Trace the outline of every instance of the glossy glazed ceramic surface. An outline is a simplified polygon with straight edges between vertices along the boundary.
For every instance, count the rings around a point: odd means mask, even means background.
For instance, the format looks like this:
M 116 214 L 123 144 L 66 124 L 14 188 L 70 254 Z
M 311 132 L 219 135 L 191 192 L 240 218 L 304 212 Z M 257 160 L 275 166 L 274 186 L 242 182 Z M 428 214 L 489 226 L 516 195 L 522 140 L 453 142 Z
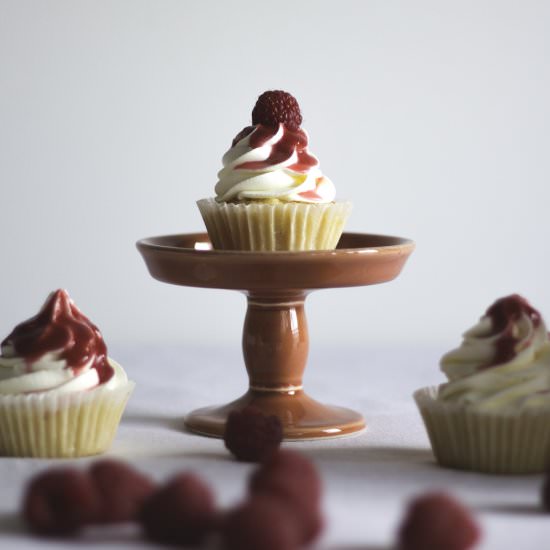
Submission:
M 267 413 L 277 415 L 283 424 L 285 439 L 309 439 L 341 436 L 362 430 L 366 425 L 361 415 L 348 409 L 323 405 L 304 394 L 302 378 L 306 366 L 309 344 L 304 302 L 309 291 L 325 288 L 371 285 L 388 281 L 396 277 L 414 248 L 413 241 L 397 237 L 352 233 L 344 233 L 336 250 L 308 252 L 246 252 L 209 250 L 208 236 L 204 233 L 149 238 L 139 241 L 137 245 L 152 276 L 161 281 L 178 285 L 239 290 L 247 295 L 248 307 L 243 330 L 243 353 L 250 383 L 247 393 L 242 397 L 224 406 L 202 408 L 187 415 L 186 424 L 194 432 L 222 438 L 226 419 L 230 411 L 252 404 Z
M 249 405 L 259 408 L 266 414 L 279 416 L 283 424 L 285 440 L 293 440 L 316 439 L 348 435 L 361 431 L 365 428 L 365 421 L 361 414 L 347 408 L 324 405 L 311 398 L 301 390 L 297 391 L 277 392 L 260 392 L 250 389 L 240 398 L 226 405 L 201 408 L 192 412 L 185 417 L 185 421 L 188 428 L 197 433 L 215 437 L 223 437 L 227 415 L 233 410 L 237 410 Z
M 396 277 L 414 248 L 414 243 L 406 238 L 356 233 L 344 233 L 336 250 L 304 252 L 259 252 L 208 250 L 202 249 L 210 244 L 206 232 L 155 237 L 140 240 L 136 245 L 144 258 L 151 275 L 158 280 L 172 284 L 199 287 L 251 291 L 311 290 L 315 289 L 369 285 L 386 282 Z

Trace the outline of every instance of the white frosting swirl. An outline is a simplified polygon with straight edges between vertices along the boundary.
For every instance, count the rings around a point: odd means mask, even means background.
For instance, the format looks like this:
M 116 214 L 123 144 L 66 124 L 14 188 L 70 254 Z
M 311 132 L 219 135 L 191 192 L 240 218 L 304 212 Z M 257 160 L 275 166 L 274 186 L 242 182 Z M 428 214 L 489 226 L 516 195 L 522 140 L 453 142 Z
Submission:
M 99 386 L 112 389 L 126 383 L 128 379 L 122 368 L 107 357 L 107 348 L 99 330 L 76 306 L 64 289 L 58 289 L 50 294 L 38 314 L 17 325 L 1 344 L 0 365 L 0 395 L 12 395 L 45 392 L 49 394 L 63 394 L 89 390 Z
M 334 200 L 336 193 L 334 185 L 320 170 L 318 161 L 307 149 L 307 133 L 303 130 L 299 130 L 300 134 L 295 133 L 298 139 L 297 143 L 291 143 L 292 148 L 289 155 L 280 155 L 281 160 L 272 164 L 270 160 L 276 150 L 288 147 L 289 130 L 280 123 L 277 129 L 267 140 L 262 140 L 259 146 L 251 146 L 251 141 L 258 137 L 258 132 L 265 131 L 265 127 L 257 126 L 247 135 L 235 143 L 222 158 L 223 168 L 218 174 L 218 181 L 215 187 L 216 200 L 227 202 L 235 200 L 264 200 L 275 199 L 287 202 L 329 203 Z M 305 155 L 311 166 L 304 166 L 299 163 Z M 247 167 L 248 163 L 254 163 L 260 167 Z
M 73 392 L 84 391 L 97 387 L 100 382 L 97 369 L 92 368 L 93 357 L 81 368 L 77 370 L 67 367 L 66 361 L 60 358 L 61 352 L 48 352 L 35 361 L 29 364 L 25 358 L 15 354 L 13 348 L 8 344 L 3 344 L 0 359 L 0 395 L 7 395 L 46 392 L 50 394 L 65 394 Z M 113 368 L 114 374 L 101 387 L 112 389 L 119 387 L 128 382 L 127 376 L 121 366 L 109 358 L 109 365 Z
M 504 312 L 508 317 L 498 319 L 488 313 L 475 325 L 463 334 L 463 343 L 456 349 L 444 355 L 441 361 L 441 369 L 447 375 L 449 382 L 441 386 L 438 398 L 444 401 L 463 404 L 480 411 L 512 412 L 523 408 L 550 406 L 550 339 L 544 322 L 538 313 L 524 300 L 518 296 L 511 296 L 498 301 L 495 305 L 514 306 L 513 315 L 509 310 Z M 504 343 L 507 347 L 505 353 L 499 353 Z

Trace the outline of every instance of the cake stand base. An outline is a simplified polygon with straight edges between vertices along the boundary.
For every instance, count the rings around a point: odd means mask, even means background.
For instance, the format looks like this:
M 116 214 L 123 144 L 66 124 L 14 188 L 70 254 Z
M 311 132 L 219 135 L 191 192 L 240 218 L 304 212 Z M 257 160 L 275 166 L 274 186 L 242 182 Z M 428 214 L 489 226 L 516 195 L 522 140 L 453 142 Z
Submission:
M 189 413 L 185 418 L 185 423 L 188 429 L 199 434 L 214 437 L 223 437 L 227 417 L 231 411 L 238 410 L 250 405 L 259 408 L 265 414 L 272 414 L 278 416 L 282 421 L 285 440 L 306 440 L 338 437 L 365 430 L 365 420 L 359 413 L 346 408 L 324 405 L 311 398 L 301 390 L 284 392 L 258 392 L 250 390 L 240 398 L 226 405 L 202 408 Z

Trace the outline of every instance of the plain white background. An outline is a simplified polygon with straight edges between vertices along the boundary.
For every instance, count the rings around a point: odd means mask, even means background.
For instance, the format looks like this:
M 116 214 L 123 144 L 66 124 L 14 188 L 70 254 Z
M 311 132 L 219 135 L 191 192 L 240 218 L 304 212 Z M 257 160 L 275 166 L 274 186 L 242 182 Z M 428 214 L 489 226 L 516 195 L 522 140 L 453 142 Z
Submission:
M 266 89 L 285 88 L 300 100 L 313 152 L 320 158 L 323 171 L 335 182 L 340 197 L 355 202 L 348 230 L 410 236 L 418 247 L 398 281 L 376 287 L 321 291 L 308 298 L 308 313 L 313 346 L 436 346 L 443 352 L 498 296 L 520 291 L 550 319 L 550 191 L 550 2 L 427 1 L 263 2 L 165 1 L 0 0 L 0 336 L 5 336 L 17 322 L 35 313 L 50 290 L 67 287 L 78 305 L 100 326 L 108 343 L 185 344 L 239 346 L 246 300 L 238 293 L 167 286 L 151 279 L 133 243 L 144 236 L 202 230 L 195 200 L 212 194 L 222 155 L 237 132 L 248 123 L 255 98 Z

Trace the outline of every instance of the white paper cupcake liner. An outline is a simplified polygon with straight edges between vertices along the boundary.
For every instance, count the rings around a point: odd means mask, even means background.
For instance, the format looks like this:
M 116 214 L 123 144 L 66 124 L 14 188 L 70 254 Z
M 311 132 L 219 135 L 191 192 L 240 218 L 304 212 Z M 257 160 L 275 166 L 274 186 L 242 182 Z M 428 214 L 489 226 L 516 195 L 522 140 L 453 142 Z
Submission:
M 527 410 L 515 413 L 499 414 L 492 412 L 478 412 L 460 404 L 438 401 L 438 386 L 419 389 L 413 395 L 418 406 L 428 433 L 434 454 L 439 464 L 446 467 L 498 474 L 525 474 L 547 472 L 550 465 L 550 408 L 538 410 Z
M 352 207 L 351 202 L 337 202 L 325 204 L 316 204 L 293 202 L 264 203 L 260 202 L 234 203 L 218 203 L 214 198 L 200 199 L 197 203 L 214 249 L 236 250 L 279 251 L 331 250 L 336 247 Z
M 49 395 L 48 392 L 33 394 L 0 396 L 0 454 L 6 456 L 47 457 L 78 457 L 101 453 L 110 446 L 115 435 L 124 409 L 135 385 L 130 381 L 121 386 L 113 389 L 100 387 L 87 391 L 58 395 Z

